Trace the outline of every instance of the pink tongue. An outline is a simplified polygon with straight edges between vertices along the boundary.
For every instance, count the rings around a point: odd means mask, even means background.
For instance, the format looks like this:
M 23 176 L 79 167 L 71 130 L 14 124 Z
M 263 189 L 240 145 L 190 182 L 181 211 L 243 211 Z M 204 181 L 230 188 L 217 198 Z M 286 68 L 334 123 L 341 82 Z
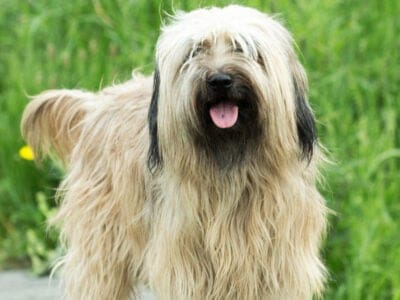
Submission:
M 223 102 L 211 107 L 209 111 L 212 120 L 215 125 L 220 128 L 229 128 L 235 125 L 236 122 L 238 118 L 238 106 L 228 102 Z

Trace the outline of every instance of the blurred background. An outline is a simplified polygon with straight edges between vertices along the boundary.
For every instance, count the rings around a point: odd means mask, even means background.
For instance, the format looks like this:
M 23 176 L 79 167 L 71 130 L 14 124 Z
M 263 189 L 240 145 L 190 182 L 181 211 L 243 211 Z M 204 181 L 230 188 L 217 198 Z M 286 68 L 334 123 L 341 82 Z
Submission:
M 45 220 L 55 211 L 54 192 L 63 174 L 59 167 L 47 160 L 40 169 L 36 166 L 20 135 L 19 126 L 21 114 L 29 96 L 50 88 L 78 88 L 96 90 L 110 84 L 128 79 L 133 69 L 150 75 L 154 66 L 154 48 L 161 22 L 173 8 L 187 10 L 203 6 L 237 3 L 255 7 L 269 14 L 277 14 L 293 34 L 299 48 L 298 54 L 308 73 L 310 84 L 310 102 L 316 113 L 320 139 L 330 152 L 330 157 L 335 163 L 323 171 L 327 181 L 321 188 L 330 208 L 337 213 L 330 216 L 330 227 L 322 252 L 330 273 L 326 299 L 400 299 L 400 33 L 400 0 L 290 0 L 206 1 L 94 0 L 90 1 L 70 0 L 0 0 L 0 269 L 28 268 L 36 275 L 47 274 L 51 262 L 60 254 L 56 232 L 46 230 Z

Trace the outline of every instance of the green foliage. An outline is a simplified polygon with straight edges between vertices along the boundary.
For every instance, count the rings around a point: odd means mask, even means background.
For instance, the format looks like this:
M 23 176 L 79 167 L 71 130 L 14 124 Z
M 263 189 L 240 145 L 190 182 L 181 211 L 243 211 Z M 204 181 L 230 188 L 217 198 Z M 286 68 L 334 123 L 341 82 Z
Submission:
M 51 263 L 53 263 L 60 254 L 55 245 L 55 241 L 57 240 L 55 232 L 47 231 L 49 232 L 43 232 L 43 230 L 33 228 L 29 228 L 26 232 L 27 250 L 27 254 L 30 260 L 32 272 L 37 275 L 41 275 L 49 271 L 51 267 Z M 56 209 L 51 207 L 47 197 L 43 192 L 38 192 L 36 195 L 36 202 L 39 215 L 42 217 L 42 222 L 44 222 L 53 216 L 56 210 Z M 53 241 L 50 245 L 49 241 Z
M 329 205 L 338 214 L 330 218 L 330 229 L 323 253 L 331 274 L 326 299 L 400 299 L 400 220 L 400 135 L 399 131 L 400 119 L 400 2 L 395 0 L 348 1 L 310 0 L 267 0 L 234 1 L 252 6 L 269 13 L 277 13 L 293 33 L 298 44 L 301 58 L 309 74 L 310 86 L 310 101 L 320 122 L 318 127 L 321 141 L 328 148 L 335 163 L 325 171 L 327 186 L 322 188 Z M 154 66 L 154 47 L 164 12 L 172 12 L 172 1 L 128 0 L 107 1 L 103 0 L 82 1 L 74 0 L 11 1 L 0 0 L 0 246 L 0 263 L 4 266 L 28 261 L 37 273 L 43 272 L 54 255 L 56 247 L 54 238 L 45 233 L 45 219 L 54 206 L 53 191 L 60 178 L 59 170 L 50 163 L 40 170 L 32 162 L 22 160 L 18 155 L 18 149 L 25 144 L 19 135 L 19 123 L 21 112 L 28 101 L 27 96 L 51 88 L 74 88 L 95 89 L 129 78 L 132 69 L 149 74 Z M 227 4 L 231 1 L 204 1 L 174 0 L 173 8 L 187 10 L 202 6 Z

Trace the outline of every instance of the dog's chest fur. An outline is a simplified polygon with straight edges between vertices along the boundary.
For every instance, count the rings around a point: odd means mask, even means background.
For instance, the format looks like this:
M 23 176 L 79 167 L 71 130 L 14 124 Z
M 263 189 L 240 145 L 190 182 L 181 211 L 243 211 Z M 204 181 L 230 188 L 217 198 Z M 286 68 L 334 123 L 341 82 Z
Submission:
M 162 190 L 162 196 L 153 202 L 152 229 L 146 255 L 145 269 L 150 286 L 164 298 L 171 299 L 303 299 L 310 297 L 302 291 L 292 289 L 293 294 L 287 295 L 288 283 L 301 280 L 306 275 L 307 271 L 297 269 L 304 247 L 296 235 L 303 230 L 307 230 L 303 225 L 304 218 L 318 213 L 310 206 L 298 207 L 296 212 L 288 206 L 290 201 L 303 201 L 286 191 L 281 187 L 291 183 L 284 180 L 272 187 L 266 178 L 255 178 L 244 171 L 220 179 L 210 178 L 201 183 L 190 181 L 194 178 L 169 178 L 168 185 L 163 185 L 162 175 L 158 188 Z M 282 281 L 283 278 L 291 278 L 288 282 Z

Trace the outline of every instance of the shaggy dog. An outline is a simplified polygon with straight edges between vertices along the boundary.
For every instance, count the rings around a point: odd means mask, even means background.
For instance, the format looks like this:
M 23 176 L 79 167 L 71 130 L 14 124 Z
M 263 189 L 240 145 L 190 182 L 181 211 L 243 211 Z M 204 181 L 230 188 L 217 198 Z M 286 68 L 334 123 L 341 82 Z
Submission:
M 307 79 L 293 49 L 293 41 L 287 30 L 272 18 L 251 8 L 229 6 L 224 8 L 199 9 L 188 13 L 177 13 L 169 25 L 163 27 L 156 49 L 156 70 L 151 78 L 137 75 L 130 81 L 94 93 L 75 90 L 50 90 L 39 95 L 26 107 L 22 122 L 23 135 L 37 154 L 55 153 L 66 165 L 67 175 L 59 190 L 62 204 L 54 221 L 61 226 L 61 238 L 68 250 L 62 261 L 67 299 L 123 299 L 138 297 L 138 286 L 148 286 L 159 299 L 309 299 L 322 292 L 325 269 L 319 257 L 319 247 L 325 229 L 327 208 L 316 187 L 318 176 L 317 165 L 323 159 L 317 143 L 314 118 L 307 102 Z

